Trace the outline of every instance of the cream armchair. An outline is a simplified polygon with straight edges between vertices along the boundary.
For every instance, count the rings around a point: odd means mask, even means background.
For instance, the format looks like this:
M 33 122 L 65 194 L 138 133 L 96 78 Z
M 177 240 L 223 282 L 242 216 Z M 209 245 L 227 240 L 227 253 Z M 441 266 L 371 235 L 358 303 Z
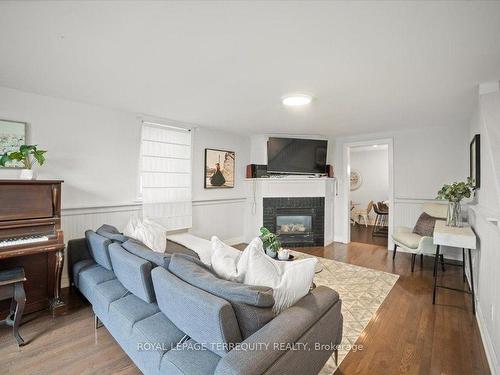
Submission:
M 398 246 L 408 252 L 412 253 L 411 270 L 413 273 L 416 256 L 420 254 L 422 264 L 423 255 L 425 254 L 434 255 L 436 251 L 436 247 L 433 243 L 433 237 L 423 236 L 413 233 L 413 228 L 403 227 L 397 227 L 392 236 L 394 244 L 393 259 L 394 262 Z M 440 219 L 446 219 L 447 215 L 447 206 L 443 204 L 428 203 L 423 205 L 423 212 L 424 212 L 433 217 Z M 441 254 L 441 261 L 443 267 L 444 265 L 443 256 Z

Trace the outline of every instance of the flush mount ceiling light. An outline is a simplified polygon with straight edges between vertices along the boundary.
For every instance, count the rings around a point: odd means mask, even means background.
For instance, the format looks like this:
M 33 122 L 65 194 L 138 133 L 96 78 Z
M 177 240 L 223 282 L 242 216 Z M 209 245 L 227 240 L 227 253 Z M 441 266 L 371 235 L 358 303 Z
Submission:
M 301 95 L 291 95 L 287 96 L 282 99 L 282 103 L 286 106 L 294 106 L 294 107 L 298 106 L 302 106 L 310 104 L 313 98 L 309 95 L 299 94 Z

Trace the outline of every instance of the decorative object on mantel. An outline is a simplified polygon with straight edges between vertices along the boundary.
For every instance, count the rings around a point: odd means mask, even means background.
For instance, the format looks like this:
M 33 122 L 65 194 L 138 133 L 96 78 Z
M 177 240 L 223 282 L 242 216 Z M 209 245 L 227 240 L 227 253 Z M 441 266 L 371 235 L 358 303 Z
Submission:
M 448 200 L 447 225 L 454 227 L 461 226 L 461 200 L 464 198 L 470 198 L 474 187 L 473 180 L 469 177 L 466 182 L 455 182 L 452 184 L 445 184 L 438 192 L 437 199 Z
M 470 144 L 470 164 L 469 166 L 470 170 L 469 177 L 473 182 L 473 189 L 480 189 L 480 135 L 476 134 L 473 138 Z
M 12 121 L 6 120 L 0 120 L 0 156 L 10 152 L 18 150 L 20 146 L 26 143 L 26 134 L 27 124 L 23 122 Z M 3 167 L 7 168 L 23 168 L 22 162 L 14 161 L 9 161 L 9 163 Z
M 267 255 L 273 258 L 276 258 L 277 254 L 281 247 L 281 243 L 277 236 L 268 229 L 264 227 L 260 227 L 260 237 L 262 241 Z
M 350 177 L 350 191 L 358 190 L 362 183 L 362 177 L 359 171 L 355 170 L 351 170 Z
M 20 146 L 18 151 L 5 152 L 0 158 L 0 166 L 5 167 L 9 163 L 16 162 L 20 163 L 23 167 L 20 175 L 20 179 L 24 179 L 29 180 L 36 179 L 36 175 L 32 169 L 34 163 L 37 162 L 40 166 L 44 164 L 45 158 L 44 154 L 48 151 L 37 149 L 37 145 L 26 145 L 24 144 Z
M 212 149 L 207 148 L 205 151 L 205 168 L 204 185 L 205 189 L 226 188 L 234 188 L 235 170 L 235 152 L 222 150 Z

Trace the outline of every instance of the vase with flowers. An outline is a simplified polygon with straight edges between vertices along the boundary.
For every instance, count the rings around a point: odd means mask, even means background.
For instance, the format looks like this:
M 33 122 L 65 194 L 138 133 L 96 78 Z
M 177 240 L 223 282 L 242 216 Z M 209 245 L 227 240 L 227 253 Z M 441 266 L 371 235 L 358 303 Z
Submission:
M 447 220 L 446 221 L 448 226 L 456 227 L 461 225 L 461 203 L 462 199 L 471 197 L 474 188 L 474 184 L 473 179 L 469 178 L 468 177 L 467 181 L 455 182 L 451 184 L 446 184 L 439 190 L 437 195 L 437 199 L 445 200 L 449 201 L 448 202 Z

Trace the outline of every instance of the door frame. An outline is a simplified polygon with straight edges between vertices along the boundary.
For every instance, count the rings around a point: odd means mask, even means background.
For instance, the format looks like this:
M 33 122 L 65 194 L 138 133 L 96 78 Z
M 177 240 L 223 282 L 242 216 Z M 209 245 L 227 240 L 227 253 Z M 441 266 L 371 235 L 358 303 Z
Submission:
M 342 174 L 344 183 L 342 185 L 343 196 L 346 197 L 342 211 L 343 220 L 347 225 L 347 229 L 345 235 L 346 243 L 351 243 L 351 233 L 350 216 L 351 208 L 349 203 L 350 201 L 350 172 L 351 168 L 350 153 L 350 149 L 354 147 L 380 145 L 388 145 L 388 161 L 389 203 L 388 243 L 387 249 L 392 249 L 392 235 L 394 227 L 394 161 L 393 157 L 394 153 L 393 146 L 393 138 L 377 138 L 375 139 L 351 142 L 347 142 L 343 144 L 343 161 Z

